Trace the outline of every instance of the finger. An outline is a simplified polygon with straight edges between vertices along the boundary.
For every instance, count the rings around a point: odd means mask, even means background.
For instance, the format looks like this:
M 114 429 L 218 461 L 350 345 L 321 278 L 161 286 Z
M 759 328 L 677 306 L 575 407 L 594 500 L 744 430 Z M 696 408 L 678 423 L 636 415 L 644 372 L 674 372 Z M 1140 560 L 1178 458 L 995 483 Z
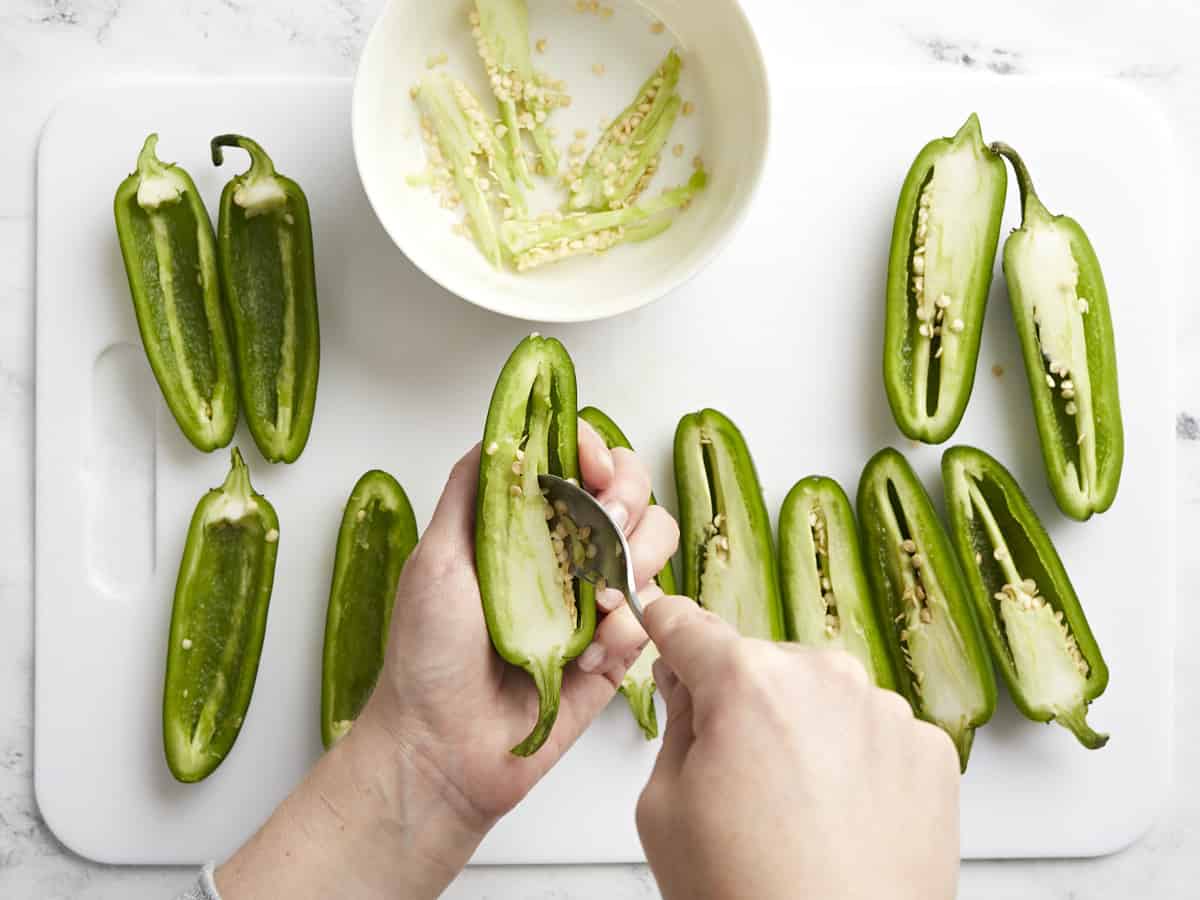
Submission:
M 667 721 L 664 732 L 663 741 L 651 778 L 672 778 L 678 774 L 695 739 L 692 718 L 693 705 L 690 691 L 677 678 L 661 657 L 654 665 L 654 672 L 659 691 L 663 696 L 667 706 Z
M 614 457 L 603 439 L 595 429 L 583 419 L 579 419 L 577 440 L 579 461 L 583 483 L 591 493 L 597 494 L 611 488 L 615 475 Z
M 651 484 L 649 472 L 644 463 L 632 451 L 616 447 L 611 453 L 615 471 L 611 484 L 606 488 L 595 493 L 596 497 L 627 536 L 633 532 L 648 507 Z
M 426 539 L 455 542 L 472 542 L 473 536 L 480 456 L 480 444 L 476 444 L 469 452 L 457 461 L 450 474 L 425 535 Z
M 662 507 L 654 506 L 648 508 L 629 539 L 631 557 L 636 583 L 640 587 L 649 583 L 662 569 L 678 548 L 679 538 L 679 527 L 674 518 Z
M 577 660 L 577 667 L 581 672 L 608 678 L 614 688 L 619 686 L 627 670 L 637 658 L 649 639 L 628 606 L 623 606 L 604 618 L 597 627 L 593 641 Z
M 677 596 L 664 596 L 648 606 L 643 617 L 646 630 L 657 646 L 663 658 L 676 674 L 682 683 L 693 691 L 697 690 L 707 676 L 725 671 L 725 658 L 734 651 L 740 639 L 735 629 L 714 614 L 704 610 L 689 598 Z

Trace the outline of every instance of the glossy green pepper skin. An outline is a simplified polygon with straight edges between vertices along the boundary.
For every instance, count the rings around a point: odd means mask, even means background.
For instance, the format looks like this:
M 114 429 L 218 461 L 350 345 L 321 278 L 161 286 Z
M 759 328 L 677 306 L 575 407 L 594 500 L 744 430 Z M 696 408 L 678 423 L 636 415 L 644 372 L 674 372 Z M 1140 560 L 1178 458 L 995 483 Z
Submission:
M 397 585 L 405 563 L 418 541 L 418 532 L 413 510 L 401 485 L 388 473 L 373 469 L 362 476 L 354 487 L 345 508 L 339 533 L 326 621 L 323 656 L 321 712 L 321 735 L 326 750 L 342 738 L 350 729 L 372 693 L 383 666 Z
M 1108 684 L 1108 670 L 1066 571 L 1046 531 L 1012 475 L 995 458 L 973 447 L 955 446 L 943 454 L 942 467 L 952 536 L 991 651 L 1016 705 L 1026 717 L 1039 722 L 1055 721 L 1069 729 L 1086 748 L 1099 749 L 1109 738 L 1094 731 L 1085 720 L 1089 703 L 1102 694 Z
M 781 510 L 779 524 L 779 550 L 782 593 L 788 640 L 811 646 L 843 649 L 859 660 L 878 688 L 897 689 L 892 658 L 863 565 L 858 531 L 849 499 L 836 480 L 815 476 L 800 480 L 787 495 Z
M 868 574 L 877 598 L 894 659 L 900 687 L 917 716 L 946 730 L 957 748 L 962 769 L 966 769 L 975 730 L 991 719 L 996 703 L 996 685 L 993 669 L 956 554 L 923 485 L 901 453 L 888 447 L 871 458 L 864 471 L 858 490 L 858 510 Z
M 272 505 L 252 489 L 247 469 L 237 448 L 233 449 L 231 471 L 222 486 L 210 491 L 200 500 L 191 519 L 176 586 L 169 635 L 163 705 L 163 736 L 167 765 L 176 780 L 187 783 L 200 781 L 217 768 L 235 743 L 252 697 L 264 638 L 279 538 L 279 521 Z
M 979 120 L 973 113 L 955 136 L 932 141 L 918 154 L 904 182 L 897 208 L 889 260 L 883 365 L 885 388 L 897 425 L 908 438 L 934 444 L 948 440 L 960 423 L 973 388 L 983 324 L 999 238 L 1008 179 L 1003 160 L 983 143 Z
M 658 724 L 653 698 L 656 688 L 652 672 L 652 667 L 659 654 L 653 642 L 649 642 L 626 674 L 619 689 L 626 698 L 633 714 L 648 741 L 658 736 Z M 610 449 L 619 447 L 632 450 L 631 444 L 617 424 L 602 411 L 594 407 L 587 407 L 579 411 L 579 417 L 594 428 Z M 678 592 L 672 564 L 669 560 L 655 578 L 659 588 L 666 594 L 673 595 Z M 652 492 L 649 503 L 654 506 L 657 502 Z
M 1022 197 L 1022 225 L 1006 241 L 1003 265 L 1034 407 L 1034 413 L 1050 488 L 1062 512 L 1081 521 L 1112 506 L 1117 492 L 1123 463 L 1124 439 L 1118 387 L 1115 344 L 1106 287 L 1097 256 L 1084 230 L 1070 217 L 1051 215 L 1036 195 L 1028 170 L 1013 148 L 997 143 L 992 147 L 1013 164 Z
M 566 349 L 556 340 L 533 335 L 518 344 L 499 375 L 487 416 L 479 474 L 475 556 L 485 616 L 492 643 L 503 659 L 531 674 L 539 694 L 538 719 L 531 734 L 511 751 L 518 756 L 530 756 L 548 740 L 559 709 L 563 667 L 591 643 L 597 619 L 593 587 L 563 572 L 537 476 L 545 473 L 578 480 L 576 373 Z
M 759 482 L 746 442 L 735 424 L 717 410 L 707 409 L 682 417 L 675 434 L 674 461 L 679 506 L 684 575 L 684 593 L 737 628 L 745 636 L 782 642 L 786 637 L 770 523 Z
M 191 176 L 177 165 L 164 163 L 156 156 L 157 134 L 149 135 L 138 158 L 136 170 L 121 183 L 113 200 L 116 228 L 142 342 L 168 408 L 186 437 L 197 449 L 207 452 L 230 444 L 236 425 L 238 410 L 236 367 L 222 303 L 214 234 L 211 222 Z
M 250 168 L 227 183 L 221 196 L 217 243 L 221 277 L 233 331 L 244 412 L 253 437 L 263 457 L 271 462 L 294 462 L 306 446 L 313 420 L 319 368 L 320 342 L 312 231 L 308 202 L 299 184 L 277 173 L 270 158 L 256 142 L 238 135 L 220 135 L 211 141 L 213 164 L 222 164 L 224 147 L 236 146 L 250 154 Z

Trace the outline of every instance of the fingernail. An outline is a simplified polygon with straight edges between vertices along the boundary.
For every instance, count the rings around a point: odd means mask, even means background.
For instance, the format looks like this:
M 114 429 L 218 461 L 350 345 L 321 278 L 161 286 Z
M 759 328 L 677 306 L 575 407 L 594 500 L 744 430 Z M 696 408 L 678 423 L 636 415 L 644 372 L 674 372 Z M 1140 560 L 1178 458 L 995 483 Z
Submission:
M 597 601 L 602 611 L 609 613 L 618 608 L 625 600 L 624 596 L 619 590 L 608 588 L 598 596 Z
M 620 530 L 624 533 L 627 524 L 629 520 L 629 515 L 628 511 L 622 503 L 615 501 L 611 501 L 603 505 L 605 511 Z
M 579 668 L 583 671 L 589 673 L 595 671 L 603 662 L 606 656 L 606 649 L 602 644 L 596 643 L 592 643 L 585 650 L 578 659 Z

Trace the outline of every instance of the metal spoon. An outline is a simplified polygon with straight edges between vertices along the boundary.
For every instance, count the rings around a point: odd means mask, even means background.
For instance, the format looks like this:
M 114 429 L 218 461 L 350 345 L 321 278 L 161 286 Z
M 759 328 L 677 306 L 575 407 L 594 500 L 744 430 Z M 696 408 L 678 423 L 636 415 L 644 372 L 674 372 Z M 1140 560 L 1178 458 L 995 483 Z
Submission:
M 624 534 L 596 499 L 582 488 L 566 480 L 550 474 L 541 474 L 538 482 L 551 506 L 560 501 L 566 505 L 567 513 L 578 527 L 591 527 L 590 544 L 597 549 L 595 555 L 577 566 L 574 574 L 593 585 L 602 577 L 607 586 L 623 592 L 636 619 L 642 625 L 643 607 L 636 593 L 630 550 Z

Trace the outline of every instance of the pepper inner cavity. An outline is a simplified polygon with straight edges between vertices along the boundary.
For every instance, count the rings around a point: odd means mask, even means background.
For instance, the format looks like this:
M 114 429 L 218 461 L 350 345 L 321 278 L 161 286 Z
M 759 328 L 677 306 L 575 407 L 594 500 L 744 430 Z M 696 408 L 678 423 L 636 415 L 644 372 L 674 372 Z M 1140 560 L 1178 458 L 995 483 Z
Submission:
M 909 528 L 902 504 L 894 484 L 889 480 L 887 484 L 888 500 L 899 537 L 896 547 L 896 557 L 903 586 L 901 594 L 901 608 L 893 620 L 901 626 L 899 636 L 902 653 L 906 666 L 914 677 L 914 688 L 919 695 L 922 689 L 923 675 L 915 665 L 912 656 L 912 639 L 924 626 L 933 624 L 934 618 L 923 572 L 925 560 Z
M 916 400 L 923 405 L 926 415 L 936 415 L 941 381 L 941 359 L 944 352 L 943 329 L 954 322 L 946 323 L 946 314 L 951 305 L 951 298 L 943 293 L 935 297 L 926 291 L 926 279 L 928 260 L 930 217 L 933 204 L 935 168 L 931 168 L 922 185 L 913 219 L 909 261 L 909 293 L 915 320 L 914 371 L 913 388 Z
M 726 526 L 727 522 L 718 483 L 719 466 L 716 457 L 717 451 L 710 436 L 702 432 L 700 436 L 701 453 L 708 491 L 709 507 L 713 518 L 704 525 L 704 542 L 699 555 L 701 594 L 703 594 L 704 574 L 712 563 L 728 564 L 731 547 Z
M 814 503 L 808 514 L 807 519 L 814 549 L 814 560 L 817 583 L 824 610 L 824 632 L 827 638 L 834 638 L 842 628 L 831 577 L 828 525 L 825 513 L 819 502 Z

